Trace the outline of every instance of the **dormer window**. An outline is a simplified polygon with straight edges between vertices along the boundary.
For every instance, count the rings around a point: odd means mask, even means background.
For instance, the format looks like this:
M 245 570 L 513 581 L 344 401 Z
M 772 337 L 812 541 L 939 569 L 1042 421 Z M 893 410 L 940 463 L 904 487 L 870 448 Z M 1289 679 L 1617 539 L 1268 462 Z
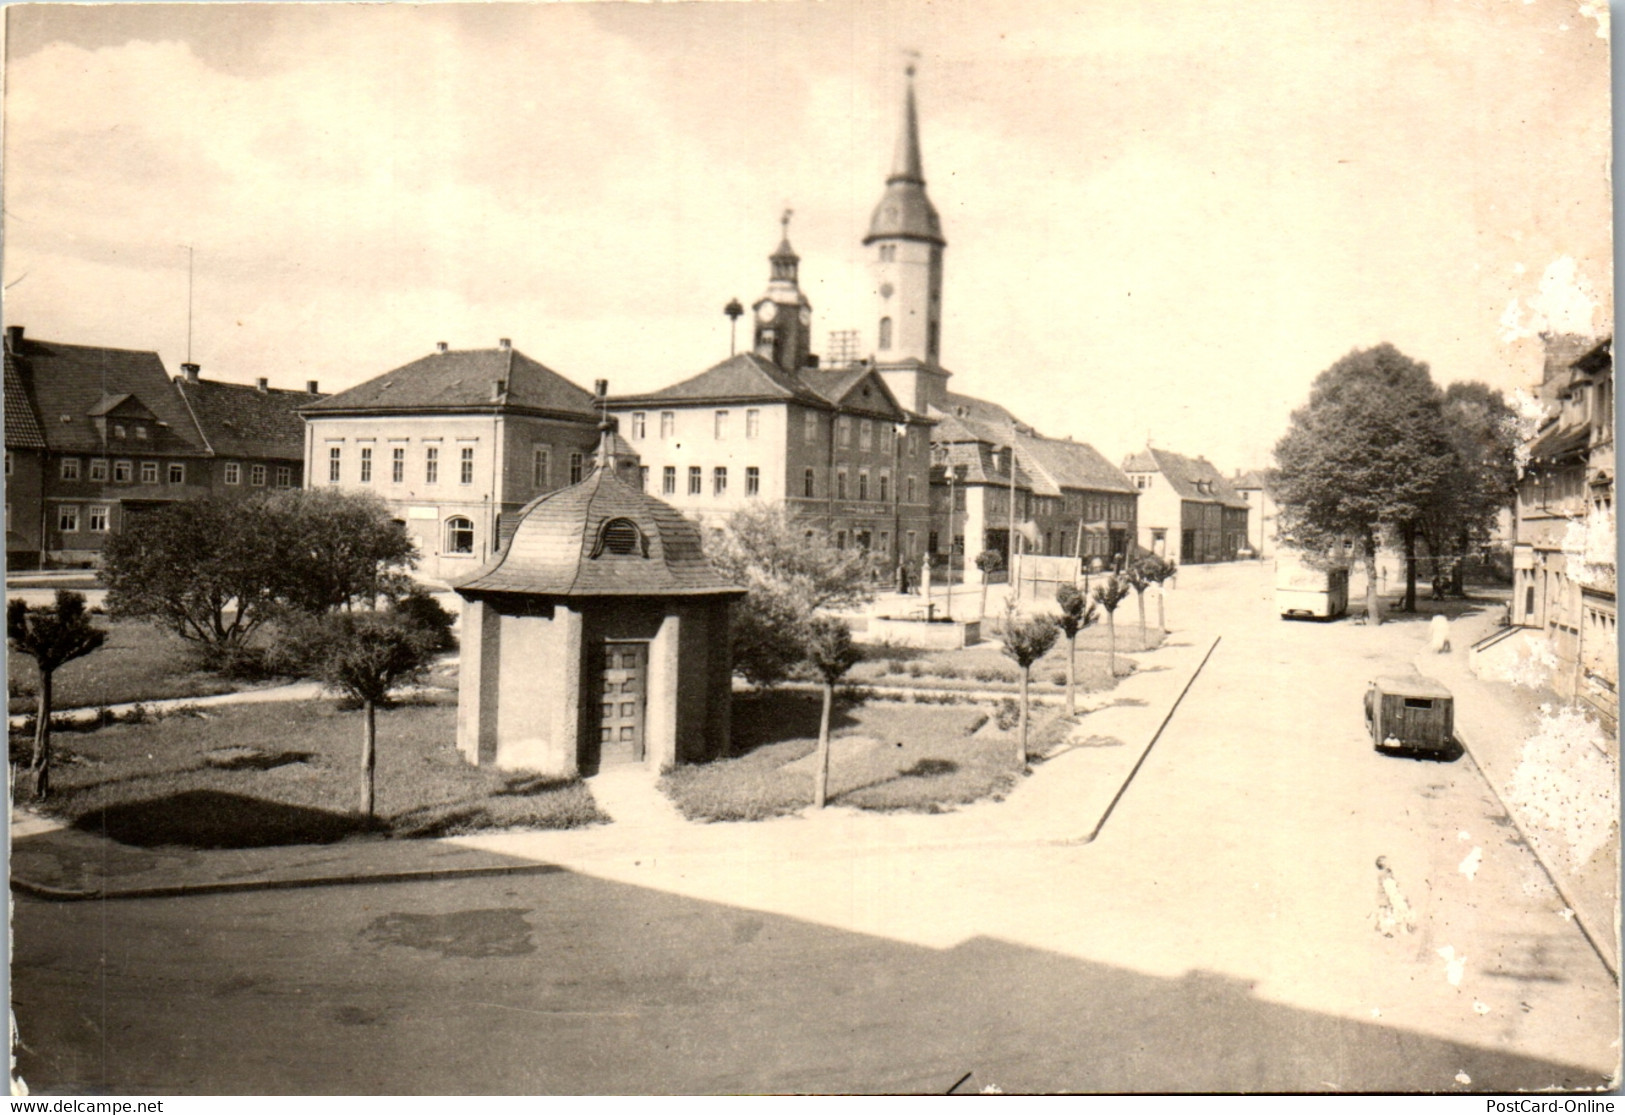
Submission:
M 605 522 L 601 529 L 591 557 L 596 559 L 606 552 L 617 555 L 632 555 L 648 558 L 647 540 L 635 522 L 626 518 L 615 518 Z

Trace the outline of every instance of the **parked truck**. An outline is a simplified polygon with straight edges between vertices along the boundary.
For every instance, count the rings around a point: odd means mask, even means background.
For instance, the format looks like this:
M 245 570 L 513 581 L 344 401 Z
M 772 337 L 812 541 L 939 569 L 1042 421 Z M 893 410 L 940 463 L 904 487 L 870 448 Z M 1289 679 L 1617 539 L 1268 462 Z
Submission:
M 1348 607 L 1348 571 L 1345 566 L 1319 560 L 1312 560 L 1301 551 L 1282 549 L 1276 555 L 1276 576 L 1275 601 L 1282 618 L 1308 618 L 1331 619 L 1346 615 Z

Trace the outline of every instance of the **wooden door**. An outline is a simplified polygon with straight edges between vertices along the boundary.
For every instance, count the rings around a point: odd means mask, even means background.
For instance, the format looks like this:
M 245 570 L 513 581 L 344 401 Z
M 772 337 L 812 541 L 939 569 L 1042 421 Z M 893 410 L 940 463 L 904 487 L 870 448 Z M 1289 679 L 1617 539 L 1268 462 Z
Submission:
M 593 695 L 597 723 L 598 765 L 642 761 L 645 753 L 644 735 L 648 649 L 647 642 L 607 641 L 601 645 L 595 665 Z

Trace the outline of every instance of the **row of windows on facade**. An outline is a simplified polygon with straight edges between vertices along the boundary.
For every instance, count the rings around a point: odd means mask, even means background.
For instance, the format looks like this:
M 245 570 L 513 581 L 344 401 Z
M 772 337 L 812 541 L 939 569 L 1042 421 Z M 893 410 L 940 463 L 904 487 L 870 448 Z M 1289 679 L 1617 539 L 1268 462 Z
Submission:
M 836 440 L 839 448 L 851 448 L 855 429 L 859 450 L 872 452 L 877 447 L 884 452 L 892 452 L 898 439 L 903 440 L 907 456 L 915 456 L 918 446 L 918 436 L 914 430 L 904 435 L 892 424 L 881 420 L 859 419 L 842 414 L 835 419 Z M 715 410 L 711 418 L 714 440 L 726 440 L 729 435 L 731 412 L 727 410 Z M 660 439 L 667 440 L 677 437 L 677 411 L 663 411 L 658 413 Z M 819 414 L 815 411 L 805 411 L 803 422 L 803 441 L 808 444 L 816 444 L 820 431 Z M 633 440 L 646 440 L 648 435 L 648 412 L 637 411 L 631 414 L 631 436 Z M 760 411 L 754 407 L 745 411 L 745 439 L 757 439 L 760 434 Z
M 105 533 L 109 531 L 110 513 L 109 506 L 99 506 L 85 508 L 85 530 L 92 533 Z M 76 533 L 80 531 L 81 509 L 75 505 L 62 505 L 58 507 L 57 530 L 61 533 Z
M 135 483 L 138 475 L 141 484 L 158 484 L 161 475 L 160 462 L 150 461 L 110 460 L 97 458 L 89 460 L 88 469 L 83 471 L 80 458 L 63 458 L 60 463 L 60 478 L 64 481 L 79 481 L 82 477 L 93 483 Z M 247 471 L 248 483 L 253 486 L 265 486 L 271 474 L 267 465 L 253 463 Z M 170 485 L 186 484 L 186 465 L 181 462 L 169 462 L 164 472 Z M 244 475 L 240 462 L 224 462 L 223 481 L 229 485 L 241 485 Z M 290 487 L 293 483 L 292 466 L 277 466 L 275 473 L 276 487 Z M 7 455 L 7 475 L 11 475 L 12 459 Z
M 532 480 L 534 487 L 545 488 L 551 486 L 551 446 L 538 446 L 533 449 Z M 475 447 L 468 446 L 459 448 L 458 465 L 458 483 L 464 485 L 474 484 Z M 405 447 L 391 447 L 389 463 L 389 483 L 405 483 L 407 463 Z M 438 484 L 440 476 L 440 452 L 438 446 L 425 447 L 423 481 L 428 484 Z M 330 483 L 340 483 L 343 475 L 343 448 L 330 445 L 328 452 L 328 479 Z M 374 450 L 370 447 L 360 447 L 358 483 L 374 482 Z M 585 475 L 585 455 L 578 451 L 569 453 L 569 484 L 579 483 Z
M 704 470 L 699 466 L 689 466 L 687 476 L 687 494 L 693 496 L 704 495 Z M 674 466 L 663 466 L 661 481 L 661 495 L 676 495 L 678 491 L 678 469 Z M 727 467 L 719 466 L 712 469 L 712 495 L 719 497 L 727 495 L 729 479 Z M 889 501 L 892 493 L 890 473 L 883 471 L 877 475 L 874 498 L 881 502 Z M 745 496 L 757 496 L 760 492 L 760 468 L 750 465 L 745 471 Z M 803 471 L 803 498 L 817 498 L 817 469 L 809 467 Z M 856 499 L 870 500 L 871 488 L 869 470 L 859 470 L 856 480 Z M 849 498 L 849 473 L 843 469 L 835 473 L 835 499 Z M 905 501 L 914 502 L 916 494 L 916 478 L 905 477 Z M 640 468 L 640 481 L 646 489 L 649 471 L 647 466 Z

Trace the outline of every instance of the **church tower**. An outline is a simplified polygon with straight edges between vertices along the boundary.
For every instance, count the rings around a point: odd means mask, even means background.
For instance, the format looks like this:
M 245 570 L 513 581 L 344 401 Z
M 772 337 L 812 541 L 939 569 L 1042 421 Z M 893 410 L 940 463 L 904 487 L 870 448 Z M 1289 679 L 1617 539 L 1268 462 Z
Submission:
M 944 406 L 948 373 L 940 367 L 941 295 L 945 243 L 937 213 L 926 193 L 913 83 L 914 66 L 908 66 L 903 121 L 886 187 L 863 243 L 867 251 L 874 293 L 875 355 L 878 367 L 901 404 L 923 414 L 929 405 Z
M 798 286 L 799 259 L 788 242 L 788 224 L 792 213 L 788 209 L 781 218 L 782 232 L 781 243 L 770 258 L 771 272 L 767 291 L 754 305 L 754 352 L 792 374 L 810 363 L 811 305 Z

